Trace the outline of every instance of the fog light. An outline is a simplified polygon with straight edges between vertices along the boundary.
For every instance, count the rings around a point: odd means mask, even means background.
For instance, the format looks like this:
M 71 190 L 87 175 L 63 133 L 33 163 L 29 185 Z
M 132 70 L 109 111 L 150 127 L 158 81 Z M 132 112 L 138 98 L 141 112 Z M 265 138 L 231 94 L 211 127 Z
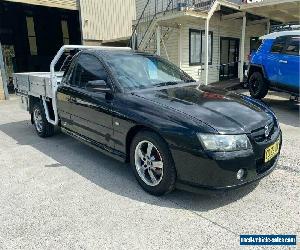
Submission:
M 243 178 L 245 175 L 245 170 L 244 169 L 240 169 L 237 173 L 237 179 L 239 180 L 243 179 Z

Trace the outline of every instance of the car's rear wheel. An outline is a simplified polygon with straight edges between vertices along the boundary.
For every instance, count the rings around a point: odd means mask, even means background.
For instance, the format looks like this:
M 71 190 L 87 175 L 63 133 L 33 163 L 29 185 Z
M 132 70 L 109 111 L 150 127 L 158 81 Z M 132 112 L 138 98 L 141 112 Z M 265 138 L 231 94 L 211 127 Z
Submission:
M 167 144 L 160 136 L 155 133 L 148 131 L 142 131 L 136 135 L 131 144 L 130 153 L 130 162 L 137 180 L 144 190 L 154 195 L 163 195 L 172 191 L 175 187 L 176 176 L 176 172 L 172 156 L 169 149 Z
M 35 127 L 36 131 L 39 136 L 43 138 L 52 136 L 54 133 L 54 126 L 47 121 L 44 109 L 41 103 L 39 102 L 38 102 L 34 104 L 32 111 L 32 117 L 33 123 Z
M 250 76 L 249 83 L 249 90 L 252 97 L 257 99 L 261 99 L 265 97 L 267 95 L 268 91 L 268 85 L 262 74 L 259 72 L 255 72 Z

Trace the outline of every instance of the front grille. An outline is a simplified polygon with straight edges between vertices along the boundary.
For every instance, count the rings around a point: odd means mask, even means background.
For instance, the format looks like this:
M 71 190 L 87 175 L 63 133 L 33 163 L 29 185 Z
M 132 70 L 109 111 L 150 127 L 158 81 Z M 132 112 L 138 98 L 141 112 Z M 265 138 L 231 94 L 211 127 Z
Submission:
M 255 130 L 253 130 L 251 134 L 253 139 L 256 140 L 254 141 L 260 143 L 265 141 L 273 135 L 276 129 L 276 126 L 273 121 L 266 124 L 269 126 L 270 130 L 268 137 L 265 136 L 265 127 L 259 128 Z
M 265 151 L 267 147 L 268 147 L 277 140 L 280 135 L 279 127 L 276 121 L 272 120 L 268 120 L 270 121 L 265 124 L 269 127 L 268 133 L 269 131 L 267 138 L 265 133 L 266 129 L 266 126 L 261 127 L 252 131 L 251 134 L 252 143 L 253 149 L 256 155 L 256 171 L 258 175 L 260 175 L 267 171 L 274 166 L 278 157 L 278 155 L 269 161 L 270 162 L 265 163 Z

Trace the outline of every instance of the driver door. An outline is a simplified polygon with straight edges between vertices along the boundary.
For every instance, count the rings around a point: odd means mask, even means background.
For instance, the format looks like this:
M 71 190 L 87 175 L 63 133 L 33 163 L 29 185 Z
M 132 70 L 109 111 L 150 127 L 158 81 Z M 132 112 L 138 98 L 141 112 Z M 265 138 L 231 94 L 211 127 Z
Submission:
M 70 100 L 72 107 L 71 111 L 72 129 L 75 133 L 87 138 L 95 143 L 113 148 L 113 143 L 112 138 L 113 134 L 112 119 L 112 102 L 111 93 L 109 96 L 107 92 L 95 92 L 86 86 L 89 82 L 93 82 L 101 80 L 106 82 L 107 86 L 111 86 L 108 74 L 104 66 L 97 57 L 90 54 L 81 53 L 79 56 L 71 78 L 72 96 Z

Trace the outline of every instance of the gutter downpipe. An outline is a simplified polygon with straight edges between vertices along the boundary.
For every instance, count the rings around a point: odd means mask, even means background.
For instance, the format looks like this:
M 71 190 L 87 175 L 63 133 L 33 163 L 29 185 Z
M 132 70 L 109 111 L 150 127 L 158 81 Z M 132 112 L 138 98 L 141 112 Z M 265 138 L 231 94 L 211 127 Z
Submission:
M 81 1 L 83 0 L 78 0 L 77 2 L 79 14 L 79 20 L 81 32 L 81 43 L 83 46 L 84 42 L 84 20 L 82 18 L 82 6 Z

